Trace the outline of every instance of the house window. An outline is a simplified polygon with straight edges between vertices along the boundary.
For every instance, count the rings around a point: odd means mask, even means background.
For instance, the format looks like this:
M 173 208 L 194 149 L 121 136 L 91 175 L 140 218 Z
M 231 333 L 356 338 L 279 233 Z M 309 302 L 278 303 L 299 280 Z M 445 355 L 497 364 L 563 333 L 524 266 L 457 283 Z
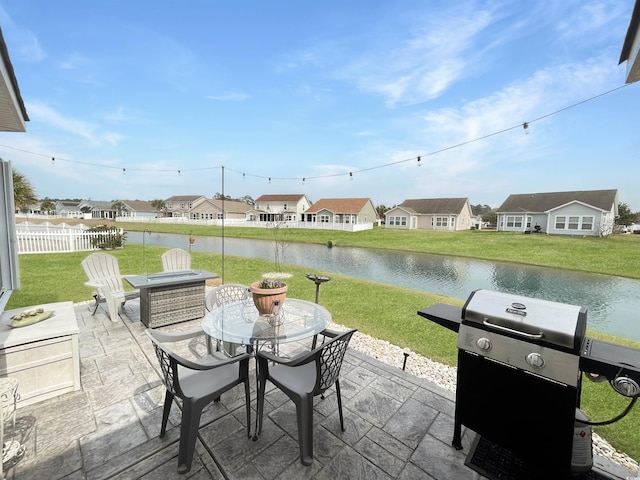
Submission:
M 531 228 L 532 217 L 528 216 L 527 217 L 526 227 L 529 229 Z
M 389 225 L 392 226 L 406 226 L 407 224 L 407 217 L 405 216 L 390 216 L 389 219 Z
M 220 213 L 217 213 L 216 217 L 218 220 L 222 220 L 224 217 L 224 216 L 222 212 L 218 212 Z
M 287 210 L 287 204 L 285 204 L 287 203 L 283 204 L 283 210 Z
M 522 228 L 523 218 L 522 216 L 507 216 L 507 219 L 506 224 L 507 228 Z
M 557 216 L 556 218 L 555 225 L 555 229 L 562 230 L 560 229 L 565 229 L 566 219 L 566 217 L 564 216 Z
M 184 209 L 185 207 L 185 203 L 180 203 L 180 209 Z
M 579 228 L 580 218 L 577 216 L 570 216 L 568 220 L 568 229 L 572 230 L 576 230 Z
M 323 223 L 329 223 L 330 218 L 329 215 L 320 215 L 320 222 Z
M 170 203 L 167 203 L 167 208 L 169 209 L 173 209 L 173 205 L 170 201 Z
M 448 220 L 450 219 L 447 217 L 435 217 L 435 226 L 438 227 L 447 227 L 449 223 Z
M 583 216 L 582 219 L 581 229 L 584 230 L 592 230 L 593 228 L 594 217 L 592 216 Z

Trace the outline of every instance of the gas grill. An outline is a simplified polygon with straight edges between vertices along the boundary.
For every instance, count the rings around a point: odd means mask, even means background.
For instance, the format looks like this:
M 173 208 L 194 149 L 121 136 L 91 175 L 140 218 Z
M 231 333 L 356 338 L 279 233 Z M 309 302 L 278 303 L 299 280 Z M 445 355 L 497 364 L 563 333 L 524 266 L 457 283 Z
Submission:
M 572 456 L 576 410 L 580 405 L 582 373 L 609 380 L 618 393 L 631 397 L 640 395 L 640 351 L 586 337 L 587 310 L 583 307 L 487 290 L 473 291 L 462 308 L 440 304 L 420 310 L 418 314 L 458 333 L 458 362 L 453 447 L 462 449 L 462 425 L 494 443 L 505 447 L 537 471 L 536 475 L 553 473 L 556 478 L 571 477 Z

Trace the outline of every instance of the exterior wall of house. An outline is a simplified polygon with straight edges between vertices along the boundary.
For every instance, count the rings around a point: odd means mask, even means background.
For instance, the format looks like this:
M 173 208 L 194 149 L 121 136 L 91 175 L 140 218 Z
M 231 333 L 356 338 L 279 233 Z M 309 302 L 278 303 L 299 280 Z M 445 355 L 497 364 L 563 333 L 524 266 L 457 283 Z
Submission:
M 596 236 L 607 235 L 612 233 L 614 221 L 613 220 L 613 214 L 608 215 L 599 210 L 583 204 L 577 203 L 572 203 L 549 212 L 549 226 L 548 233 L 552 234 L 590 236 Z
M 402 208 L 395 207 L 385 212 L 385 228 L 394 229 L 413 229 L 417 228 L 417 218 Z
M 304 217 L 303 213 L 311 206 L 306 196 L 302 196 L 296 203 L 275 201 L 265 202 L 259 202 L 254 205 L 255 210 L 265 212 L 271 215 L 277 215 L 287 213 L 292 214 L 295 218 L 290 219 L 294 221 L 303 221 Z
M 356 223 L 360 224 L 365 223 L 374 223 L 377 217 L 377 213 L 374 206 L 373 206 L 372 202 L 368 201 L 363 208 L 357 215 Z

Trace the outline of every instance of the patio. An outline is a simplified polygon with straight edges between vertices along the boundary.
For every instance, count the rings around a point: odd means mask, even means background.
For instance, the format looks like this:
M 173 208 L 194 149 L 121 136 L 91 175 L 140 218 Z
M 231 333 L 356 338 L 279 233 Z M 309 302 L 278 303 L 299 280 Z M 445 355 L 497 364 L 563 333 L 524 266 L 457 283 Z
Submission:
M 139 317 L 139 300 L 128 301 L 123 313 L 123 321 L 112 323 L 100 307 L 94 317 L 89 303 L 75 305 L 75 311 L 80 331 L 81 390 L 17 409 L 16 439 L 27 446 L 25 455 L 6 476 L 12 479 L 155 479 L 159 478 L 280 480 L 304 478 L 325 479 L 484 479 L 464 463 L 474 437 L 473 432 L 465 432 L 463 438 L 464 450 L 457 451 L 451 447 L 455 396 L 450 392 L 349 348 L 341 374 L 341 382 L 346 432 L 340 431 L 334 390 L 323 399 L 315 399 L 314 464 L 305 468 L 299 461 L 294 404 L 276 389 L 267 392 L 265 424 L 261 437 L 255 442 L 248 438 L 244 419 L 242 387 L 238 387 L 204 410 L 192 470 L 184 476 L 177 473 L 179 428 L 169 428 L 163 440 L 158 438 L 165 390 L 160 380 L 156 358 Z M 594 462 L 600 478 L 636 478 L 638 474 L 624 469 L 597 455 Z M 179 411 L 174 404 L 170 420 L 173 427 L 180 423 Z M 187 329 L 198 326 L 198 320 L 166 328 Z M 252 381 L 252 405 L 255 410 L 255 385 Z M 309 349 L 309 344 L 292 347 Z

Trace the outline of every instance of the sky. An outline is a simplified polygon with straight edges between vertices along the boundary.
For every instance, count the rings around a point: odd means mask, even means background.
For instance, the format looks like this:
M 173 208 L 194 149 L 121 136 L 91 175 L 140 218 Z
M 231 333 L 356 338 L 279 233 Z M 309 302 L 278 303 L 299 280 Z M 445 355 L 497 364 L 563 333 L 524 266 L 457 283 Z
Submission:
M 511 194 L 617 188 L 620 201 L 640 212 L 640 141 L 637 118 L 640 111 L 640 82 L 625 86 L 626 64 L 617 65 L 633 8 L 634 0 L 476 1 L 439 0 L 369 1 L 229 0 L 93 0 L 0 0 L 0 24 L 30 121 L 26 133 L 0 132 L 0 155 L 31 182 L 39 198 L 74 198 L 106 201 L 165 199 L 176 194 L 257 198 L 265 194 L 304 194 L 313 203 L 323 198 L 364 197 L 388 208 L 414 198 L 468 198 L 470 203 L 498 207 Z

